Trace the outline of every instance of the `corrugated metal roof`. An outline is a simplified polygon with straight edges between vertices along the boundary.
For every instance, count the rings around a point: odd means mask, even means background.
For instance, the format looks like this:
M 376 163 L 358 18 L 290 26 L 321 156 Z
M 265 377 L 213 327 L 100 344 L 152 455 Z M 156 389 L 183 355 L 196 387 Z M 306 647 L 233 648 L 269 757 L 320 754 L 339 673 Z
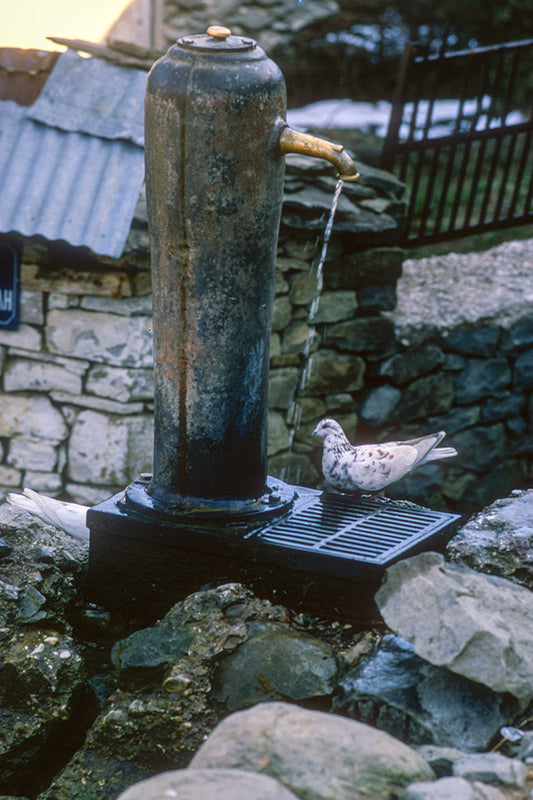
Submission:
M 46 95 L 42 113 L 48 120 L 46 125 L 33 119 L 38 103 L 26 109 L 11 101 L 0 102 L 0 231 L 4 233 L 16 232 L 28 237 L 40 235 L 51 241 L 62 240 L 72 245 L 89 247 L 94 253 L 117 258 L 122 254 L 144 178 L 144 153 L 142 147 L 124 138 L 104 138 L 106 132 L 112 136 L 123 135 L 138 141 L 143 119 L 143 103 L 138 99 L 145 94 L 139 80 L 125 81 L 123 72 L 139 72 L 101 62 L 105 70 L 81 69 L 76 83 L 66 76 L 67 92 L 60 91 L 56 80 Z M 76 97 L 92 97 L 93 108 L 97 103 L 95 74 L 99 75 L 102 98 L 115 98 L 115 106 L 103 105 L 93 124 L 80 112 L 77 119 L 80 128 L 91 128 L 91 134 L 74 130 L 75 112 L 67 115 L 65 106 L 69 97 L 71 107 Z M 69 120 L 70 130 L 59 129 L 65 118 Z M 73 54 L 64 53 L 59 58 L 56 66 Z M 119 100 L 110 86 L 124 93 Z M 54 96 L 60 99 L 52 114 Z M 147 73 L 141 72 L 145 82 Z
M 127 139 L 142 147 L 144 143 L 144 98 L 147 76 L 146 71 L 112 65 L 98 58 L 84 58 L 71 51 L 66 51 L 60 57 L 40 95 L 29 113 L 30 118 L 48 125 L 67 131 L 81 132 L 108 139 Z

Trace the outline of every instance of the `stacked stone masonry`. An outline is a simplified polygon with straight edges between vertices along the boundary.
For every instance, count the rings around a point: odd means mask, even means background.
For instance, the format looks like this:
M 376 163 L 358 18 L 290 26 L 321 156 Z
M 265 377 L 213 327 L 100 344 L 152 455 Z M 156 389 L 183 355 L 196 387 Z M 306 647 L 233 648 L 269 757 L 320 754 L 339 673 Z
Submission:
M 409 343 L 395 321 L 396 293 L 404 256 L 398 244 L 404 210 L 401 185 L 390 174 L 362 166 L 362 180 L 344 187 L 326 263 L 324 289 L 318 293 L 316 270 L 323 232 L 335 184 L 329 166 L 297 158 L 289 160 L 279 245 L 271 350 L 268 441 L 269 473 L 296 484 L 317 486 L 320 482 L 320 451 L 309 435 L 318 419 L 328 414 L 339 420 L 352 440 L 374 441 L 443 428 L 461 455 L 451 463 L 430 465 L 395 487 L 394 494 L 431 505 L 470 511 L 526 483 L 533 436 L 533 312 L 506 323 L 461 323 L 453 329 L 432 329 Z M 73 250 L 70 263 L 55 261 L 53 248 L 25 241 L 22 274 L 22 315 L 19 330 L 0 332 L 0 497 L 23 486 L 92 505 L 126 486 L 135 476 L 152 468 L 153 408 L 151 305 L 146 221 L 141 201 L 122 260 L 80 266 Z

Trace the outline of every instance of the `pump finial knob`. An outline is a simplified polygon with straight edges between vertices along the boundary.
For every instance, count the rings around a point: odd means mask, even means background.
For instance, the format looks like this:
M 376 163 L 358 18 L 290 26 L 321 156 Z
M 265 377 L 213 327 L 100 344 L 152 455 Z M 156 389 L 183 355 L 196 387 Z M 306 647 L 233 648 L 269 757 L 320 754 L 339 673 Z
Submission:
M 207 30 L 207 34 L 218 40 L 224 40 L 231 35 L 231 30 L 227 27 L 216 25 L 210 25 Z

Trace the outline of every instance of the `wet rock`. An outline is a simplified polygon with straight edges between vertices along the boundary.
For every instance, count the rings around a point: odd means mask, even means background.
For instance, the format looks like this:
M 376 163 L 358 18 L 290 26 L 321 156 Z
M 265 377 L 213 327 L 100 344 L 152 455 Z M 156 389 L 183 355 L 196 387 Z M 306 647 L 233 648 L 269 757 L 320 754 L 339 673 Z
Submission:
M 466 404 L 473 403 L 485 397 L 492 396 L 509 385 L 511 381 L 511 371 L 507 359 L 501 357 L 489 359 L 470 359 L 463 370 L 459 373 L 455 381 L 455 399 L 458 404 Z
M 26 788 L 31 780 L 31 775 L 47 770 L 53 743 L 60 749 L 62 740 L 75 725 L 75 718 L 81 707 L 85 677 L 84 665 L 71 637 L 53 632 L 27 630 L 20 633 L 14 633 L 2 642 L 2 663 L 0 667 L 0 712 L 2 723 L 0 734 L 0 792 Z M 57 751 L 54 757 L 61 758 Z
M 150 685 L 160 680 L 165 668 L 187 654 L 188 648 L 193 638 L 192 632 L 182 629 L 174 630 L 162 626 L 138 630 L 125 639 L 115 643 L 111 651 L 111 660 L 118 672 L 119 682 L 122 687 L 129 688 L 137 686 Z
M 437 666 L 445 666 L 453 672 L 480 683 L 499 693 L 510 693 L 523 709 L 533 697 L 533 594 L 528 590 L 502 578 L 483 575 L 460 564 L 447 564 L 440 554 L 426 553 L 406 559 L 388 568 L 383 585 L 376 594 L 376 601 L 386 623 L 391 629 L 412 643 L 416 654 Z
M 533 517 L 533 490 L 514 492 L 511 496 L 497 501 L 467 522 L 448 544 L 447 555 L 453 562 L 460 562 L 476 570 L 500 576 L 533 589 L 533 530 L 531 524 Z
M 416 655 L 411 644 L 398 636 L 386 635 L 376 652 L 345 675 L 339 683 L 343 693 L 334 700 L 334 709 L 364 722 L 375 725 L 409 744 L 431 743 L 436 745 L 461 748 L 466 751 L 484 750 L 497 734 L 501 726 L 513 719 L 515 713 L 506 708 L 505 699 L 485 687 L 454 674 L 442 667 L 433 666 Z
M 213 696 L 224 703 L 232 711 L 247 707 L 267 699 L 285 699 L 300 700 L 330 695 L 334 692 L 337 667 L 330 645 L 307 634 L 289 629 L 277 623 L 254 623 L 250 628 L 249 638 L 233 653 L 222 658 L 213 680 Z
M 427 763 L 409 747 L 384 733 L 364 724 L 338 716 L 304 709 L 283 703 L 262 703 L 249 710 L 236 712 L 219 724 L 194 757 L 190 769 L 199 769 L 227 767 L 269 774 L 300 797 L 317 800 L 358 800 L 391 795 L 415 780 L 431 780 L 434 776 Z
M 126 681 L 121 688 L 110 695 L 87 735 L 84 745 L 56 778 L 42 800 L 71 800 L 73 786 L 84 784 L 84 800 L 100 800 L 103 796 L 112 797 L 132 784 L 160 770 L 162 763 L 167 768 L 183 768 L 219 720 L 220 711 L 211 694 L 214 676 L 220 658 L 247 640 L 250 624 L 258 623 L 286 622 L 285 610 L 255 596 L 238 584 L 230 584 L 194 594 L 174 606 L 158 625 L 132 635 L 118 645 L 113 657 Z
M 496 788 L 477 781 L 472 783 L 460 777 L 446 777 L 432 783 L 428 782 L 412 783 L 401 796 L 401 800 L 453 800 L 488 800 L 505 800 L 505 796 Z
M 467 756 L 453 765 L 453 774 L 471 781 L 476 780 L 491 784 L 520 789 L 525 788 L 527 769 L 526 765 L 518 759 L 509 758 L 497 753 L 481 753 Z
M 165 800 L 170 797 L 182 797 L 188 800 L 204 800 L 214 798 L 218 800 L 297 800 L 297 796 L 276 780 L 268 776 L 242 770 L 220 768 L 204 770 L 198 769 L 169 772 L 133 786 L 121 795 L 117 800 Z

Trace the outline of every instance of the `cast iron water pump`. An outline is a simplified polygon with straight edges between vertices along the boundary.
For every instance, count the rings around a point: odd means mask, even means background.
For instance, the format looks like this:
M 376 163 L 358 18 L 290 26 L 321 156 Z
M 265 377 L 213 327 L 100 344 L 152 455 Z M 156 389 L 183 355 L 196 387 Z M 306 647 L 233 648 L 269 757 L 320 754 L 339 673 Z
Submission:
M 216 511 L 237 514 L 282 510 L 289 499 L 285 491 L 273 490 L 266 477 L 266 439 L 268 404 L 269 349 L 274 292 L 275 260 L 283 193 L 284 153 L 298 151 L 331 159 L 346 180 L 358 177 L 354 164 L 341 147 L 287 128 L 285 82 L 279 69 L 251 39 L 231 35 L 227 28 L 212 26 L 206 34 L 183 37 L 153 66 L 147 82 L 145 127 L 146 178 L 152 261 L 155 382 L 155 431 L 153 477 L 145 492 L 129 491 L 132 502 L 193 515 Z
M 393 510 L 288 484 L 266 476 L 269 355 L 277 241 L 283 195 L 284 153 L 296 152 L 329 159 L 345 181 L 358 177 L 355 166 L 341 146 L 291 130 L 285 121 L 286 95 L 282 72 L 251 39 L 231 35 L 227 28 L 212 27 L 206 34 L 183 37 L 152 68 L 147 83 L 145 153 L 152 268 L 155 395 L 154 475 L 141 475 L 125 490 L 87 512 L 90 531 L 89 588 L 92 599 L 151 620 L 166 612 L 171 604 L 211 581 L 242 581 L 295 607 L 338 613 L 367 621 L 377 614 L 372 598 L 385 564 L 405 551 L 404 540 L 422 542 L 446 526 L 439 514 L 404 511 L 399 532 Z

